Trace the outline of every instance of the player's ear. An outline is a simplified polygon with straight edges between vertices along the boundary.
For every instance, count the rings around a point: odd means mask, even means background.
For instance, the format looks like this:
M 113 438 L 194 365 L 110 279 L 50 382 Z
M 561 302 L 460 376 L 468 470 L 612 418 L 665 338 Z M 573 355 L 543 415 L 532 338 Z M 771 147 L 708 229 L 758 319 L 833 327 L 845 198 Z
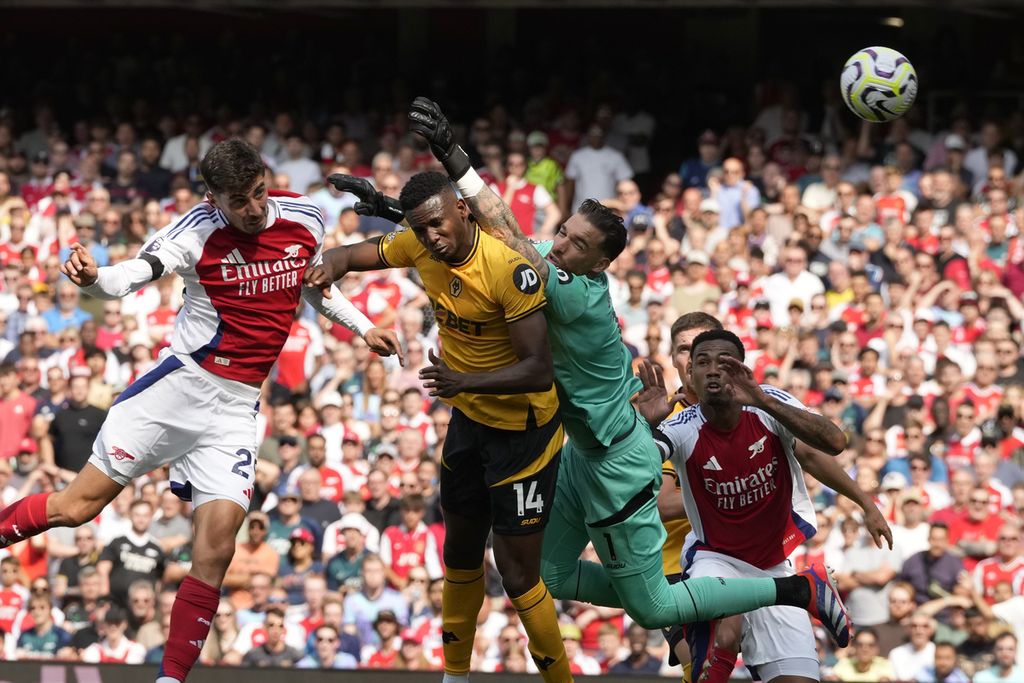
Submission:
M 600 273 L 605 271 L 611 264 L 611 260 L 607 257 L 603 257 L 591 268 L 591 272 L 596 273 Z
M 464 199 L 459 198 L 456 202 L 456 208 L 461 218 L 464 220 L 470 215 L 470 210 L 467 204 Z

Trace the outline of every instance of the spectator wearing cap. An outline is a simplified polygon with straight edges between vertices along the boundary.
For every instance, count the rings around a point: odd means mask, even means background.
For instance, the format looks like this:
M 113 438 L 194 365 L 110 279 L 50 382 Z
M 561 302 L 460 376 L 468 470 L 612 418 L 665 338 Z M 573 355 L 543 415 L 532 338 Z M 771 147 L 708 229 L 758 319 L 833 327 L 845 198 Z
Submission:
M 894 549 L 899 551 L 898 567 L 902 565 L 905 560 L 916 553 L 925 551 L 929 546 L 929 524 L 927 523 L 928 513 L 921 494 L 918 490 L 905 488 L 898 496 L 899 514 L 897 523 L 892 527 Z
M 268 577 L 278 575 L 280 563 L 280 555 L 266 542 L 270 520 L 265 512 L 253 511 L 248 514 L 247 525 L 247 537 L 245 541 L 236 543 L 235 553 L 229 566 L 223 583 L 225 588 L 231 590 L 232 603 L 239 609 L 250 607 L 253 603 L 253 597 L 247 590 L 253 583 L 253 577 L 258 574 Z
M 668 300 L 669 306 L 679 315 L 700 310 L 706 301 L 717 301 L 723 292 L 716 284 L 709 282 L 707 276 L 710 264 L 710 260 L 707 254 L 701 251 L 690 251 L 685 254 L 683 267 L 673 266 L 672 280 L 674 285 Z
M 685 160 L 681 165 L 678 172 L 684 188 L 694 187 L 703 190 L 708 188 L 707 182 L 710 171 L 720 164 L 721 154 L 718 137 L 713 130 L 704 130 L 697 139 L 697 156 Z
M 535 185 L 543 187 L 554 198 L 562 205 L 561 197 L 565 189 L 563 185 L 564 175 L 560 165 L 548 155 L 549 140 L 547 135 L 541 131 L 533 131 L 527 136 L 526 141 L 528 154 L 527 169 L 525 176 L 526 181 Z
M 296 667 L 301 668 L 332 669 L 354 669 L 358 667 L 359 662 L 353 655 L 339 650 L 340 635 L 338 629 L 331 625 L 325 624 L 316 629 L 313 634 L 314 642 L 312 652 L 297 662 Z
M 375 645 L 364 644 L 361 653 L 361 668 L 380 669 L 396 669 L 402 641 L 399 635 L 401 625 L 394 611 L 390 610 L 380 610 L 373 622 L 373 628 L 376 638 Z
M 50 175 L 50 157 L 46 151 L 39 151 L 32 155 L 29 167 L 29 177 L 19 185 L 19 192 L 30 210 L 35 210 L 40 201 L 49 194 L 52 183 L 52 179 Z
M 103 639 L 89 646 L 82 651 L 80 657 L 82 662 L 89 663 L 111 663 L 140 664 L 144 662 L 146 653 L 145 647 L 127 638 L 125 634 L 128 626 L 127 614 L 121 607 L 111 606 L 102 619 L 103 627 Z
M 325 532 L 324 556 L 330 558 L 325 571 L 329 589 L 333 591 L 340 591 L 358 590 L 361 586 L 361 573 L 364 560 L 371 554 L 367 547 L 367 536 L 371 531 L 378 534 L 378 539 L 375 545 L 379 545 L 379 532 L 369 524 L 363 516 L 357 513 L 346 513 L 339 521 L 329 526 Z
M 570 671 L 575 675 L 598 675 L 602 673 L 600 663 L 594 658 L 584 653 L 580 648 L 582 633 L 579 627 L 574 623 L 561 623 L 560 628 L 562 639 L 570 665 Z
M 605 145 L 606 132 L 601 125 L 594 123 L 588 128 L 585 146 L 581 147 L 570 154 L 565 173 L 566 197 L 571 197 L 571 206 L 563 209 L 563 214 L 574 213 L 586 198 L 604 198 L 614 196 L 617 183 L 633 177 L 633 171 L 621 152 Z
M 291 538 L 292 532 L 299 528 L 304 528 L 310 531 L 318 541 L 321 536 L 321 528 L 317 522 L 303 514 L 301 494 L 297 486 L 287 486 L 278 496 L 277 506 L 272 509 L 269 515 L 268 543 L 283 559 L 287 554 L 291 546 Z
M 318 552 L 317 539 L 308 528 L 300 526 L 292 531 L 289 538 L 289 549 L 280 566 L 279 579 L 279 585 L 287 591 L 289 605 L 300 605 L 304 603 L 304 589 L 307 578 L 315 576 L 322 576 L 324 571 L 323 564 L 315 558 Z
M 354 626 L 359 637 L 364 646 L 372 646 L 380 643 L 380 638 L 374 625 L 379 615 L 389 612 L 392 619 L 401 624 L 408 623 L 408 606 L 401 594 L 386 585 L 385 566 L 378 555 L 370 555 L 364 559 L 361 571 L 362 585 L 358 591 L 348 594 L 344 601 L 345 624 Z
M 400 650 L 393 668 L 403 670 L 435 670 L 439 668 L 438 664 L 429 660 L 424 651 L 424 640 L 422 635 L 416 630 L 409 628 L 404 628 L 400 634 L 401 641 Z
M 0 365 L 0 458 L 8 459 L 17 455 L 20 445 L 28 436 L 37 402 L 34 398 L 20 389 L 18 372 L 14 364 L 4 363 Z

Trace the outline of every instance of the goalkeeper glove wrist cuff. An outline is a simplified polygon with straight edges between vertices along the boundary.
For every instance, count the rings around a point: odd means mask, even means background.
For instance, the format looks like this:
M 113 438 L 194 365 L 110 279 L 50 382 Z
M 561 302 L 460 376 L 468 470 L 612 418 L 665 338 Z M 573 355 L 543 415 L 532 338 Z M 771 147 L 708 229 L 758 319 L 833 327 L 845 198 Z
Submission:
M 383 196 L 381 217 L 382 217 L 396 224 L 401 223 L 404 218 L 404 212 L 399 201 L 393 197 Z
M 472 170 L 468 155 L 459 145 L 455 145 L 451 152 L 444 159 L 440 159 L 450 178 L 457 183 L 468 171 Z

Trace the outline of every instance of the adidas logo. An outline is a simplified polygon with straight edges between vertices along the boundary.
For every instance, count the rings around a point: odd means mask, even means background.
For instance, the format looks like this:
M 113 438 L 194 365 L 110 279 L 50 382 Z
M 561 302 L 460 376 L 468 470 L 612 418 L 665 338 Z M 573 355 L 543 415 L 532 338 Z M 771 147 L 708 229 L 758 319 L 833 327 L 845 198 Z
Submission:
M 195 647 L 200 650 L 202 649 L 205 642 L 205 640 L 189 640 L 189 643 Z
M 712 456 L 704 465 L 703 468 L 704 470 L 717 471 L 722 471 L 723 469 L 719 463 L 716 456 Z
M 221 261 L 223 263 L 241 265 L 246 263 L 243 257 L 237 248 L 230 251 Z
M 207 626 L 211 626 L 211 622 L 205 618 L 199 617 L 198 616 L 197 621 L 197 622 L 203 624 Z

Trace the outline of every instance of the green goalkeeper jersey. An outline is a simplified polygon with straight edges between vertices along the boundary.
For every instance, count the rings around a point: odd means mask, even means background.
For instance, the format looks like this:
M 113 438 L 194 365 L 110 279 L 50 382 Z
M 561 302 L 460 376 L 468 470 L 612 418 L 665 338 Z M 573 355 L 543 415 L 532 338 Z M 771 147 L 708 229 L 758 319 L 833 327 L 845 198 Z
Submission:
M 616 437 L 627 432 L 635 424 L 636 414 L 629 398 L 643 387 L 632 371 L 631 355 L 622 340 L 617 318 L 609 293 L 607 276 L 603 273 L 593 276 L 577 276 L 558 269 L 550 261 L 545 291 L 548 302 L 545 312 L 563 424 L 568 435 L 580 448 L 608 447 Z M 544 257 L 549 253 L 553 242 L 547 241 L 535 245 Z

